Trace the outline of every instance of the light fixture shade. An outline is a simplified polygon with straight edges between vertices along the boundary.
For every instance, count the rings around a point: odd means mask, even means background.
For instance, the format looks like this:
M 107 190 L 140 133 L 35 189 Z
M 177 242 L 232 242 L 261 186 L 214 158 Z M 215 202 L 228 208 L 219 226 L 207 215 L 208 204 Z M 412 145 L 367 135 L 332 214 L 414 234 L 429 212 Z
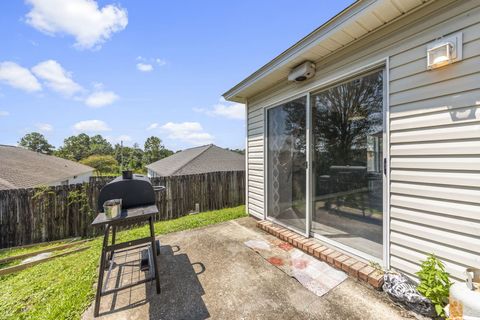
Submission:
M 427 47 L 427 69 L 433 69 L 441 67 L 452 63 L 458 61 L 462 59 L 462 33 L 458 33 L 456 34 L 439 40 L 429 44 Z
M 450 43 L 443 43 L 439 45 L 427 50 L 427 61 L 429 69 L 440 67 L 446 65 L 450 63 L 453 57 L 452 55 L 453 51 L 453 45 Z

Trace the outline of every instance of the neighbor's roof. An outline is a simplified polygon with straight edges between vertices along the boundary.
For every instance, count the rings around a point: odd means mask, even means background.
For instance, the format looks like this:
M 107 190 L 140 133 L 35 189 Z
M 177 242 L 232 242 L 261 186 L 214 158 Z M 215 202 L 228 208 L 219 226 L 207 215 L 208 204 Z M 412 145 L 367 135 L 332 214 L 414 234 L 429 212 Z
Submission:
M 335 53 L 339 50 L 358 41 L 374 31 L 379 29 L 410 12 L 414 11 L 425 3 L 434 0 L 358 0 L 292 46 L 222 95 L 226 100 L 244 103 L 249 98 L 286 79 L 290 70 L 306 60 L 318 62 Z
M 240 171 L 245 170 L 245 160 L 244 156 L 235 152 L 224 149 L 212 144 L 208 145 L 187 149 L 155 162 L 146 166 L 150 170 L 154 171 L 157 175 L 162 176 L 187 175 L 221 171 Z
M 0 145 L 0 190 L 5 189 L 28 188 L 40 185 L 53 183 L 65 180 L 71 177 L 94 171 L 94 169 L 88 166 L 68 160 L 31 151 L 25 148 L 5 145 Z

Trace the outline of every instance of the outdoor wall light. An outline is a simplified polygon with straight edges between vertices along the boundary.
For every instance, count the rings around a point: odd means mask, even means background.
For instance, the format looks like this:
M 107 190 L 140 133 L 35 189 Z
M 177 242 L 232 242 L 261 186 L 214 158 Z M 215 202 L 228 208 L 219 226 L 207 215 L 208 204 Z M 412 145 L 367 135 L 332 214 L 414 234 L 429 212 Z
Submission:
M 462 59 L 462 33 L 458 33 L 453 35 L 446 38 L 441 39 L 431 43 L 427 47 L 427 69 L 433 69 L 441 67 L 452 63 L 458 61 Z
M 451 43 L 443 43 L 439 45 L 428 50 L 428 65 L 430 68 L 434 68 L 442 66 L 448 64 L 452 59 L 453 44 Z

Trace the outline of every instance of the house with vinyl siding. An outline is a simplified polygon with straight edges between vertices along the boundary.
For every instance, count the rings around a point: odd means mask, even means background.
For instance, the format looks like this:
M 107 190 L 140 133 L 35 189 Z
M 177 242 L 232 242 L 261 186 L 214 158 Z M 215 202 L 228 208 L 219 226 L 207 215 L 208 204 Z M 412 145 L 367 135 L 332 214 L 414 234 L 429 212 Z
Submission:
M 453 277 L 463 280 L 466 267 L 480 267 L 480 1 L 470 0 L 359 0 L 286 50 L 225 93 L 224 99 L 246 104 L 246 153 L 247 209 L 249 214 L 260 219 L 268 220 L 303 235 L 316 238 L 331 246 L 365 260 L 379 262 L 384 268 L 400 270 L 412 277 L 419 269 L 419 263 L 428 253 L 434 253 L 442 259 Z M 293 82 L 287 78 L 300 74 L 310 71 Z

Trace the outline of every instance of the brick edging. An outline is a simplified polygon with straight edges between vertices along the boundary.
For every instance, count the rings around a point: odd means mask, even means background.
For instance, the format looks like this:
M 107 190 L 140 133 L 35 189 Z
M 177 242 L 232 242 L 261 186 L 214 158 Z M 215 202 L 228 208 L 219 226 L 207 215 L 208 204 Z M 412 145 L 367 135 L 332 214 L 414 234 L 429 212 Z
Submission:
M 257 221 L 257 227 L 291 244 L 301 250 L 317 258 L 326 262 L 332 266 L 345 272 L 352 277 L 368 284 L 380 291 L 383 283 L 383 272 L 372 267 L 363 262 L 327 246 L 315 239 L 311 238 L 307 238 L 297 233 L 266 220 Z

